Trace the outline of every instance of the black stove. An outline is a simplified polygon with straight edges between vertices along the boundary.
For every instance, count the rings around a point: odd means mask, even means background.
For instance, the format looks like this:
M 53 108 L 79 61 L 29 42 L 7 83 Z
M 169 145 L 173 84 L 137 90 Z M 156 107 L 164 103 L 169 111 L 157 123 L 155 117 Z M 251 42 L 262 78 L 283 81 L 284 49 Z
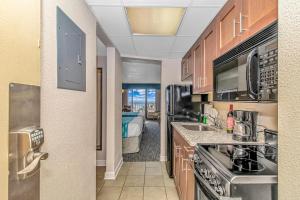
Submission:
M 194 170 L 196 182 L 196 200 L 205 199 L 209 200 L 214 199 L 247 200 L 255 200 L 259 199 L 268 200 L 273 200 L 277 199 L 277 164 L 274 160 L 268 158 L 274 158 L 274 155 L 270 155 L 270 144 L 253 146 L 249 145 L 204 145 L 198 144 L 195 149 L 194 162 L 195 169 Z M 273 153 L 278 151 L 271 151 Z

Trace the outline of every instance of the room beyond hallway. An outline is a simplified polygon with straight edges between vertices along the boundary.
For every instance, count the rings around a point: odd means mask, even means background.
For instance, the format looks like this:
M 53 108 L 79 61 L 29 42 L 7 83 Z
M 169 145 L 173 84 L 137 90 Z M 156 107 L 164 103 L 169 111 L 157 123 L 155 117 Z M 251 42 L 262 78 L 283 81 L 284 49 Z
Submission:
M 142 133 L 142 137 L 140 147 L 140 151 L 136 153 L 127 154 L 123 154 L 123 161 L 126 162 L 130 162 L 151 161 L 159 161 L 160 159 L 160 125 L 158 121 L 154 121 L 146 120 L 144 126 L 144 132 Z

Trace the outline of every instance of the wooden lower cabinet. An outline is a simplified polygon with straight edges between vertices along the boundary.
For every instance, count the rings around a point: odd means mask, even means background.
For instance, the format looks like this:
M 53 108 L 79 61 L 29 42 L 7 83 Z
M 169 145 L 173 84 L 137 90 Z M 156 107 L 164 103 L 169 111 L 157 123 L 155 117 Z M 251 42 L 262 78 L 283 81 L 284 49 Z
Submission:
M 180 200 L 194 200 L 195 182 L 194 174 L 193 169 L 193 161 L 191 160 L 191 156 L 193 156 L 194 152 L 194 147 L 190 146 L 175 129 L 172 135 L 174 136 L 173 143 L 173 157 L 174 155 L 173 162 L 174 162 L 173 173 L 175 181 L 176 188 L 178 192 Z

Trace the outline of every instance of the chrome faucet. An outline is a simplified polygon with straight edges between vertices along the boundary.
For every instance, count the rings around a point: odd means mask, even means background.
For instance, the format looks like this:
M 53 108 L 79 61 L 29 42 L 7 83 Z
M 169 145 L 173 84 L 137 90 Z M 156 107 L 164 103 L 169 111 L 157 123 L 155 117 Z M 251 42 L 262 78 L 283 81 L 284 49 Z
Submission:
M 214 117 L 211 115 L 206 113 L 206 116 L 212 120 L 213 122 L 213 126 L 219 129 L 220 129 L 224 128 L 222 126 L 221 120 L 217 117 Z

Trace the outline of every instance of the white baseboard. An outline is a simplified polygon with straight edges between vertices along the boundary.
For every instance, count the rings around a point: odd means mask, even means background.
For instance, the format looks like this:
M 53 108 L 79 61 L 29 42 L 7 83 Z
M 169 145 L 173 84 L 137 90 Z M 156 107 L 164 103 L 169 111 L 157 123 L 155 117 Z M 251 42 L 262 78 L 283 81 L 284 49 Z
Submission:
M 120 159 L 116 168 L 115 171 L 116 176 L 115 176 L 116 178 L 123 164 L 123 157 L 120 158 L 122 159 Z
M 116 179 L 115 172 L 110 172 L 106 171 L 105 174 L 104 179 L 107 180 L 115 180 Z
M 162 162 L 167 161 L 167 156 L 160 156 L 160 161 Z
M 106 160 L 96 160 L 96 166 L 106 166 Z
M 105 175 L 104 179 L 109 180 L 115 180 L 123 164 L 123 158 L 121 158 L 116 167 L 114 171 L 109 172 L 107 171 L 106 170 Z

